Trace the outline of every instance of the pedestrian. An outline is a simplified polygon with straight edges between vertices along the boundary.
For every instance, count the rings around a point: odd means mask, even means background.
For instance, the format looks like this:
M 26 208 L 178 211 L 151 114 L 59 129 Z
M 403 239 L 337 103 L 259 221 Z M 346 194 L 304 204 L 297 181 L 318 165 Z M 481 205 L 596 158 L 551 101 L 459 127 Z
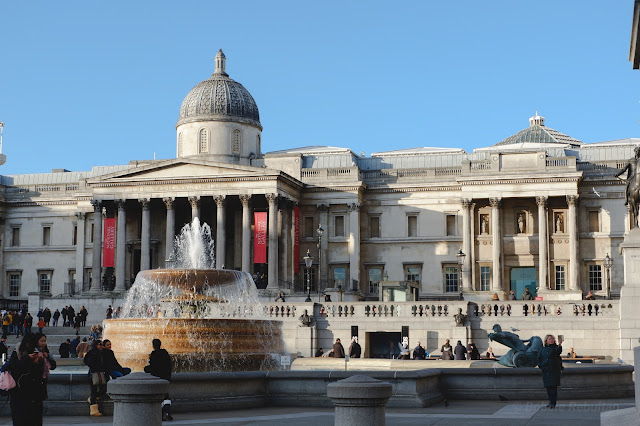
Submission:
M 516 298 L 514 290 L 510 290 L 509 294 L 507 299 L 510 300 L 516 300 Z
M 75 318 L 75 311 L 73 307 L 71 306 L 69 306 L 67 310 L 67 318 L 68 326 L 73 326 L 73 322 Z
M 461 341 L 458 341 L 456 346 L 454 349 L 454 359 L 457 360 L 465 360 L 466 358 L 466 349 L 461 343 Z
M 560 337 L 557 344 L 554 336 L 550 334 L 545 336 L 544 347 L 538 353 L 537 361 L 542 373 L 543 383 L 547 391 L 549 400 L 548 408 L 555 408 L 557 401 L 557 388 L 560 386 L 561 372 L 563 368 L 561 356 L 562 352 L 562 340 Z
M 12 320 L 16 337 L 22 335 L 23 327 L 22 329 L 23 320 L 20 313 L 16 312 L 15 312 Z
M 533 294 L 531 293 L 528 287 L 525 287 L 525 290 L 522 296 L 522 300 L 534 300 Z
M 43 328 L 45 327 L 46 323 L 44 319 L 45 318 L 41 316 L 38 321 L 37 323 L 38 331 L 39 333 L 43 333 Z
M 357 337 L 354 336 L 351 341 L 351 343 L 349 349 L 349 354 L 351 358 L 360 358 L 361 356 L 361 347 L 357 341 Z
M 45 395 L 44 400 L 48 399 L 47 386 L 48 379 L 51 370 L 54 370 L 57 366 L 56 362 L 54 358 L 50 353 L 49 349 L 47 345 L 47 340 L 46 336 L 42 333 L 37 333 L 35 337 L 37 344 L 35 349 L 43 355 L 44 369 L 42 379 L 43 377 Z
M 2 335 L 0 339 L 0 360 L 4 363 L 8 355 L 9 351 L 9 347 L 6 342 L 7 337 L 6 335 Z
M 479 360 L 481 357 L 479 351 L 476 346 L 473 342 L 470 342 L 467 348 L 468 358 L 468 359 L 473 360 Z
M 153 339 L 152 344 L 153 350 L 149 356 L 149 364 L 144 367 L 144 372 L 166 380 L 171 380 L 172 365 L 170 356 L 166 350 L 162 348 L 160 339 Z M 173 420 L 171 413 L 171 401 L 168 394 L 166 394 L 165 399 L 162 404 L 162 421 Z
M 102 355 L 103 345 L 101 340 L 94 340 L 93 342 L 92 349 L 84 356 L 84 362 L 89 368 L 89 380 L 91 391 L 90 397 L 88 399 L 90 406 L 90 416 L 102 416 L 102 413 L 100 413 L 97 401 L 99 397 L 103 397 L 106 392 L 106 385 L 108 380 L 108 376 L 105 364 Z
M 77 352 L 77 347 L 80 342 L 80 339 L 78 335 L 76 333 L 76 337 L 70 342 L 70 357 L 72 358 L 76 358 L 78 357 Z
M 109 305 L 106 311 L 106 319 L 112 319 L 113 313 L 113 309 L 111 305 Z
M 416 360 L 422 360 L 426 359 L 427 355 L 426 354 L 426 350 L 422 347 L 420 342 L 417 342 L 417 346 L 414 348 L 413 353 L 413 359 Z
M 12 419 L 14 425 L 22 426 L 43 425 L 43 401 L 46 396 L 46 384 L 44 380 L 44 354 L 38 351 L 36 336 L 31 334 L 24 337 L 17 351 L 13 352 L 10 359 L 8 369 L 16 382 L 16 386 L 9 394 Z
M 88 312 L 84 305 L 81 309 L 80 311 L 81 321 L 81 325 L 82 327 L 86 327 L 86 321 L 88 316 Z
M 9 331 L 9 325 L 11 324 L 11 320 L 10 315 L 8 311 L 3 311 L 2 316 L 2 329 L 3 335 L 7 335 Z
M 452 360 L 454 359 L 453 354 L 453 349 L 451 345 L 450 344 L 450 340 L 446 339 L 445 343 L 441 348 L 441 354 L 442 352 L 441 359 L 444 360 Z
M 332 354 L 331 356 L 335 358 L 345 358 L 345 353 L 343 345 L 341 344 L 341 340 L 337 337 L 336 341 L 333 346 L 332 350 Z
M 66 341 L 62 343 L 59 347 L 59 353 L 61 358 L 69 358 L 70 354 L 70 339 L 66 339 Z
M 56 327 L 57 327 L 59 318 L 60 318 L 61 314 L 59 310 L 60 309 L 56 309 L 56 310 L 53 315 L 53 326 Z
M 131 369 L 126 367 L 122 367 L 118 362 L 113 351 L 111 349 L 111 341 L 106 338 L 103 342 L 103 358 L 108 373 L 112 379 L 115 379 L 127 375 L 131 373 Z
M 82 341 L 77 345 L 76 349 L 76 353 L 78 358 L 84 358 L 85 354 L 91 349 L 91 345 L 87 342 L 87 338 L 83 337 Z M 104 343 L 103 341 L 103 345 L 104 347 Z
M 66 326 L 67 326 L 67 322 L 68 306 L 66 306 L 62 309 L 61 313 L 63 321 L 63 327 Z
M 25 316 L 24 325 L 24 332 L 25 336 L 27 333 L 32 333 L 33 319 L 33 318 L 28 311 Z

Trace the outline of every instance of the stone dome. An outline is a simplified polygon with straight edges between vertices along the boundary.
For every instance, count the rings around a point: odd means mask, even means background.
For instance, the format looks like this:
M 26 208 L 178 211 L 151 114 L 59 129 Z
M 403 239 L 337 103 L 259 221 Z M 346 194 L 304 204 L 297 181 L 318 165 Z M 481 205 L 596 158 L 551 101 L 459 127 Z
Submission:
M 183 100 L 180 110 L 179 119 L 176 126 L 187 123 L 206 121 L 226 121 L 243 123 L 253 125 L 262 130 L 259 118 L 259 113 L 257 105 L 250 93 L 245 89 L 243 85 L 231 79 L 225 71 L 226 58 L 221 49 L 215 57 L 215 71 L 210 78 L 201 82 L 192 89 Z

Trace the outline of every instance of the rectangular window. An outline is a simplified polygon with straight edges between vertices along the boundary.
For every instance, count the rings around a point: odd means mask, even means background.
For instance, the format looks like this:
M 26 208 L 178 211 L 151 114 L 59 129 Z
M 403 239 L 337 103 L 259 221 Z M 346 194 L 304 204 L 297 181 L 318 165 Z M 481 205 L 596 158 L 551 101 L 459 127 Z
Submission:
M 378 216 L 370 216 L 369 219 L 369 228 L 370 238 L 379 238 L 380 236 L 380 217 Z
M 457 235 L 456 228 L 456 216 L 454 215 L 448 215 L 450 214 L 446 215 L 446 235 L 449 236 L 453 236 Z
M 12 236 L 11 245 L 12 247 L 16 247 L 20 246 L 20 229 L 19 227 L 15 227 L 13 228 L 12 229 Z
M 42 228 L 42 244 L 43 246 L 47 246 L 51 245 L 51 228 L 50 226 L 46 226 Z
M 39 289 L 40 293 L 44 293 L 49 294 L 51 293 L 51 272 L 40 272 L 39 275 Z
M 10 273 L 9 276 L 9 296 L 19 296 L 20 294 L 21 274 L 19 273 Z
M 563 265 L 556 265 L 555 268 L 555 289 L 558 290 L 564 290 L 566 289 L 565 284 L 566 286 L 566 277 L 565 266 Z
M 588 213 L 589 225 L 589 232 L 593 233 L 596 232 L 600 232 L 600 230 L 599 211 L 589 211 Z
M 369 289 L 369 293 L 378 294 L 379 283 L 382 279 L 382 268 L 368 268 Z
M 481 266 L 480 269 L 480 291 L 490 291 L 491 281 L 491 267 L 489 266 Z
M 405 268 L 405 273 L 406 281 L 411 281 L 415 282 L 420 283 L 421 266 L 415 265 L 406 265 Z
M 314 237 L 314 218 L 312 217 L 308 217 L 308 216 L 303 218 L 303 235 L 301 235 L 305 238 L 310 238 Z
M 340 285 L 342 289 L 346 289 L 347 277 L 346 275 L 347 269 L 346 267 L 336 267 L 333 269 L 334 287 L 335 288 L 339 288 Z
M 602 290 L 602 269 L 601 265 L 589 265 L 589 290 L 593 291 L 597 291 Z
M 407 216 L 407 233 L 408 237 L 417 237 L 417 216 L 411 215 L 412 216 Z
M 344 216 L 334 216 L 334 236 L 337 237 L 344 237 L 345 233 L 344 226 Z
M 95 224 L 93 223 L 91 223 L 90 232 L 90 243 L 93 243 L 94 241 L 94 230 Z M 138 236 L 140 239 L 141 235 L 141 228 L 140 226 L 140 231 Z
M 76 225 L 75 224 L 73 228 L 72 241 L 72 245 L 77 245 L 78 230 L 78 226 Z
M 445 267 L 445 292 L 458 292 L 459 272 L 459 267 Z

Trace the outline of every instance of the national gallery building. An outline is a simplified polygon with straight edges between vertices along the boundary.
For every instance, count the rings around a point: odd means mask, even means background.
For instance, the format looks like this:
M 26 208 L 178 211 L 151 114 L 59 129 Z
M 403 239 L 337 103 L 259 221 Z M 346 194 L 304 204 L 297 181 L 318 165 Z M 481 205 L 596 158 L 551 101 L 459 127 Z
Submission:
M 126 165 L 95 167 L 88 171 L 54 170 L 50 173 L 0 176 L 0 289 L 5 302 L 24 303 L 31 296 L 123 294 L 138 271 L 171 266 L 173 238 L 195 217 L 210 225 L 215 243 L 216 267 L 251 272 L 265 297 L 281 292 L 291 296 L 336 291 L 346 300 L 377 300 L 383 294 L 387 301 L 453 299 L 488 301 L 496 294 L 503 301 L 511 289 L 519 297 L 527 289 L 546 300 L 578 300 L 590 290 L 599 298 L 618 297 L 623 283 L 623 263 L 618 246 L 631 226 L 631 215 L 625 203 L 625 175 L 616 176 L 633 156 L 640 138 L 586 143 L 546 126 L 544 118 L 536 113 L 521 131 L 489 146 L 469 152 L 455 148 L 417 148 L 360 155 L 347 148 L 314 146 L 264 153 L 258 107 L 248 90 L 228 76 L 222 50 L 215 57 L 215 72 L 188 92 L 180 108 L 176 129 L 176 154 L 174 159 L 133 161 Z

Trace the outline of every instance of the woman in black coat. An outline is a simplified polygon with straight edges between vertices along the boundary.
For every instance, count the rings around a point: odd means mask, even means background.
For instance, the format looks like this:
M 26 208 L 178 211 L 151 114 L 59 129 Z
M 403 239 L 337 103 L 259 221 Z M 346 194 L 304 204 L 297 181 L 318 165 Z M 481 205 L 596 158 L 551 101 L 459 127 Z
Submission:
M 91 393 L 88 401 L 90 404 L 90 416 L 99 416 L 103 415 L 99 411 L 97 401 L 98 396 L 100 396 L 106 393 L 106 383 L 99 385 L 93 383 L 93 373 L 103 373 L 106 381 L 107 374 L 107 370 L 102 352 L 103 348 L 103 344 L 101 340 L 94 340 L 93 343 L 92 348 L 84 357 L 84 362 L 89 368 L 89 373 L 88 375 L 91 388 Z
M 465 360 L 467 351 L 465 347 L 462 345 L 461 341 L 458 341 L 456 346 L 454 349 L 454 359 L 457 360 Z
M 44 372 L 44 354 L 38 351 L 36 336 L 32 334 L 28 334 L 23 338 L 18 351 L 13 352 L 10 359 L 8 369 L 16 382 L 17 386 L 10 391 L 10 404 L 13 424 L 19 426 L 23 425 L 27 426 L 42 425 L 43 419 L 43 401 L 46 397 L 46 384 L 43 378 Z
M 544 347 L 539 351 L 537 361 L 542 373 L 543 382 L 548 394 L 549 400 L 548 408 L 555 408 L 557 400 L 557 389 L 560 384 L 560 379 L 562 368 L 562 361 L 561 357 L 562 351 L 562 341 L 560 338 L 557 345 L 554 336 L 549 334 L 545 336 Z

